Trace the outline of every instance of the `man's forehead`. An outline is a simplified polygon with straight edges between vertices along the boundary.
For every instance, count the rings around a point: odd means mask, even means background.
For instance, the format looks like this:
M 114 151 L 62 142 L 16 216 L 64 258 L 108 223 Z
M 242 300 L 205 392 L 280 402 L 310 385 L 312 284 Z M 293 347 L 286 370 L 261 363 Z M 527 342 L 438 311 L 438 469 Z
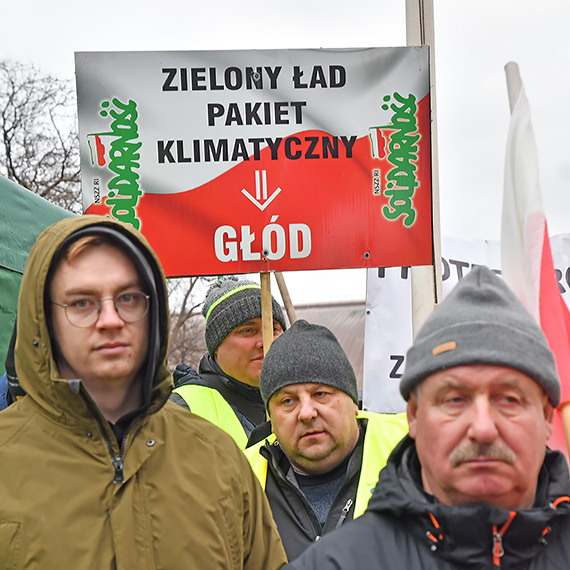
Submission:
M 94 267 L 101 259 L 116 259 L 120 263 L 125 286 L 137 286 L 141 284 L 140 276 L 135 266 L 123 249 L 112 244 L 97 244 L 81 251 L 71 259 L 62 258 L 57 265 L 53 274 L 52 283 L 56 279 L 59 283 L 63 281 L 67 288 L 82 290 L 95 284 L 104 283 L 107 278 L 104 274 L 85 273 L 85 269 L 89 270 L 92 259 Z
M 255 317 L 242 322 L 237 326 L 236 326 L 234 330 L 245 326 L 261 326 L 262 324 L 262 318 L 260 317 Z M 272 322 L 273 322 L 273 325 L 277 325 L 281 326 L 278 321 L 274 318 Z
M 258 317 L 250 319 L 244 321 L 239 325 L 236 328 L 248 325 L 257 325 L 261 324 L 261 317 Z
M 320 389 L 325 388 L 332 390 L 336 390 L 337 389 L 325 384 L 316 382 L 297 382 L 299 383 L 291 384 L 287 385 L 279 389 L 275 394 L 293 393 L 297 393 L 303 391 L 315 391 Z
M 473 364 L 448 368 L 434 373 L 425 378 L 420 385 L 422 390 L 435 390 L 439 391 L 451 389 L 478 390 L 497 388 L 527 389 L 531 386 L 535 386 L 540 392 L 544 392 L 537 381 L 519 370 L 503 366 L 483 364 Z

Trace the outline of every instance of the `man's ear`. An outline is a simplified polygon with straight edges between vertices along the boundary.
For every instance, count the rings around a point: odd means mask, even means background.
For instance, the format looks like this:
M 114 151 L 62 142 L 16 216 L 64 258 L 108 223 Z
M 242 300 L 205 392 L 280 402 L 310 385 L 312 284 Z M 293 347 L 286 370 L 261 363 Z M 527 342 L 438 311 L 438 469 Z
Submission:
M 547 441 L 552 436 L 553 428 L 554 407 L 553 406 L 546 395 L 544 396 L 543 409 L 544 414 L 547 436 Z
M 406 411 L 409 430 L 409 434 L 411 438 L 415 439 L 416 431 L 416 425 L 418 406 L 418 401 L 417 396 L 415 390 L 410 393 L 410 396 L 407 405 L 407 409 Z
M 270 422 L 271 422 L 271 433 L 275 433 L 273 428 L 273 424 L 271 421 L 270 404 L 269 401 L 266 407 L 266 420 Z

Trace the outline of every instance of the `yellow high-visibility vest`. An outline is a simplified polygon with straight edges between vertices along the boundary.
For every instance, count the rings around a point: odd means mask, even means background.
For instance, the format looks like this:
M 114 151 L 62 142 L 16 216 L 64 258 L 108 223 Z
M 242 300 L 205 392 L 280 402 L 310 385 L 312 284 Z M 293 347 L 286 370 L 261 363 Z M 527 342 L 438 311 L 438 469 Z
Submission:
M 182 397 L 188 406 L 191 412 L 196 414 L 208 420 L 230 434 L 241 449 L 245 449 L 248 438 L 242 425 L 231 406 L 223 397 L 218 390 L 206 386 L 195 384 L 187 384 L 174 389 L 173 392 Z

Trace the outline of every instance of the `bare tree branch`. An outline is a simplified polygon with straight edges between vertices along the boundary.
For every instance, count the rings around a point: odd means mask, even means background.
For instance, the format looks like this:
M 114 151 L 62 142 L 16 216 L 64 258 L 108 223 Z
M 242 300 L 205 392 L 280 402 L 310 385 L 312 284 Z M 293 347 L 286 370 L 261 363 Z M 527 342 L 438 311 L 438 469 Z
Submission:
M 203 301 L 205 286 L 216 279 L 212 277 L 188 277 L 190 278 L 169 279 L 168 283 L 169 295 L 169 301 L 171 309 L 171 331 L 168 362 L 171 369 L 181 362 L 188 364 L 197 369 L 201 357 L 207 350 L 204 335 L 204 327 L 205 321 L 199 309 Z M 199 290 L 201 285 L 203 290 Z
M 77 213 L 82 211 L 80 184 L 79 150 L 76 120 L 75 92 L 71 82 L 43 74 L 34 67 L 3 59 L 0 63 L 0 172 L 20 185 L 62 207 Z

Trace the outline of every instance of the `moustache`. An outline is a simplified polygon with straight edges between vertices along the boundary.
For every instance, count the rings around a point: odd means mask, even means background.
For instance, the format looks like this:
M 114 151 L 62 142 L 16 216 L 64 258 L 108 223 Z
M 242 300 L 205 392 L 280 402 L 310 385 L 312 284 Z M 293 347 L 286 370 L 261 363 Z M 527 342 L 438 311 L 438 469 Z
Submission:
M 477 459 L 495 459 L 500 460 L 512 465 L 516 459 L 516 454 L 510 448 L 494 444 L 483 444 L 474 442 L 465 447 L 456 448 L 450 453 L 449 460 L 454 468 L 465 462 Z

